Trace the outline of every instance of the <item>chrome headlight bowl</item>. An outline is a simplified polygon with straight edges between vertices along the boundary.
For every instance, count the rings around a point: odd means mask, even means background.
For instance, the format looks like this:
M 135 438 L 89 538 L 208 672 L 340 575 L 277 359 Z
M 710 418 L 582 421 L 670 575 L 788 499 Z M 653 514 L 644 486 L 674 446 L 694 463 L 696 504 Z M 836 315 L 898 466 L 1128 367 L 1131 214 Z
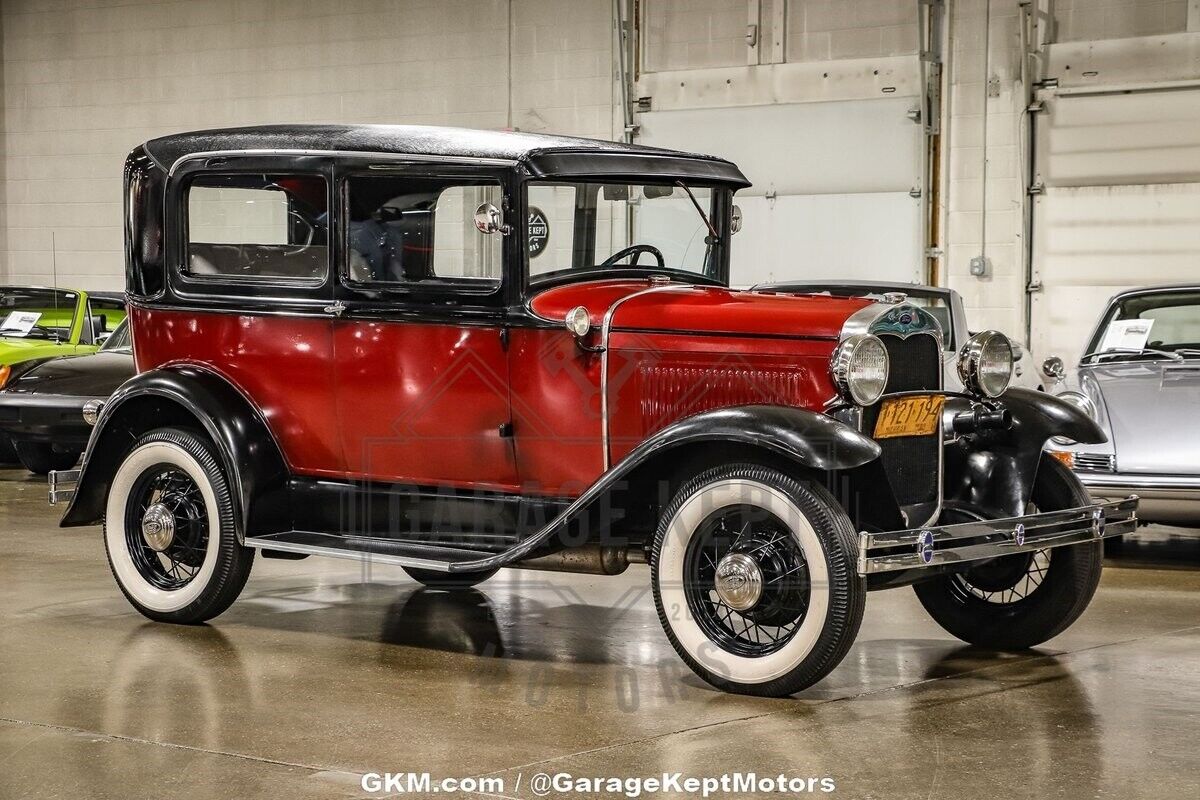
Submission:
M 1011 381 L 1015 361 L 1012 344 L 1004 334 L 991 330 L 972 335 L 959 352 L 957 366 L 959 378 L 968 391 L 990 398 L 998 397 L 1005 392 Z
M 889 362 L 887 350 L 879 338 L 870 334 L 855 334 L 848 337 L 839 344 L 832 357 L 830 369 L 834 384 L 843 399 L 860 406 L 869 406 L 878 401 L 886 389 L 889 371 Z

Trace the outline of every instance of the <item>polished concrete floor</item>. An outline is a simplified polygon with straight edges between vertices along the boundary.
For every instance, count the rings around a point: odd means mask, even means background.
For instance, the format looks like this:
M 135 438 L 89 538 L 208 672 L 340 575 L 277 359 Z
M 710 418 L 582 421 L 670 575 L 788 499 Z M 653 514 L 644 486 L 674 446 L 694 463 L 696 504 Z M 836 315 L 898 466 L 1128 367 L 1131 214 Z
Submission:
M 352 562 L 258 560 L 243 599 L 210 626 L 185 628 L 149 623 L 127 606 L 108 573 L 98 529 L 56 529 L 57 512 L 44 504 L 44 482 L 16 470 L 0 470 L 0 798 L 360 798 L 362 773 L 429 772 L 436 777 L 503 776 L 506 797 L 529 797 L 536 772 L 623 778 L 679 771 L 697 777 L 736 772 L 834 779 L 838 798 L 1179 798 L 1200 796 L 1200 540 L 1152 528 L 1110 562 L 1094 604 L 1076 626 L 1035 652 L 1004 655 L 965 648 L 933 625 L 907 589 L 870 595 L 861 638 L 840 667 L 820 685 L 791 699 L 765 700 L 719 694 L 691 676 L 676 658 L 656 620 L 644 566 L 608 579 L 506 571 L 474 591 L 456 595 L 421 589 L 396 568 L 365 569 Z

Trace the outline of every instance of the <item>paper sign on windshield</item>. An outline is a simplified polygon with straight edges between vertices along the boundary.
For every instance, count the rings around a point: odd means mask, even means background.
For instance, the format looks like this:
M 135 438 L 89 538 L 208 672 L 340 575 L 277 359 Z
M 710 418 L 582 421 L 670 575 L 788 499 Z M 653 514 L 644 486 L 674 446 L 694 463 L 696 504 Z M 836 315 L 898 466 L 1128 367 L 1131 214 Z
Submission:
M 1115 320 L 1109 323 L 1100 346 L 1100 351 L 1121 350 L 1141 350 L 1146 346 L 1154 320 L 1150 319 L 1139 319 L 1135 320 Z
M 23 336 L 27 335 L 40 318 L 41 314 L 37 312 L 21 311 L 12 311 L 0 325 L 0 334 Z

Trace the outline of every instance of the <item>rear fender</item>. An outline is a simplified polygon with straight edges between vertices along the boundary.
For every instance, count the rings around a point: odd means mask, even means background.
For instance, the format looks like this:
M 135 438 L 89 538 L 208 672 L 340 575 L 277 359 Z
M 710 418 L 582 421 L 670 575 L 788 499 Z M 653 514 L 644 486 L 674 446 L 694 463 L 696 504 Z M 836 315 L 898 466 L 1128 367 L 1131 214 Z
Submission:
M 205 368 L 192 365 L 179 365 L 155 369 L 138 375 L 123 384 L 107 402 L 88 443 L 74 496 L 59 525 L 67 527 L 95 524 L 102 520 L 112 479 L 132 444 L 145 432 L 159 427 L 178 426 L 202 430 L 213 444 L 235 496 L 239 537 L 286 530 L 287 466 L 262 414 L 226 379 Z

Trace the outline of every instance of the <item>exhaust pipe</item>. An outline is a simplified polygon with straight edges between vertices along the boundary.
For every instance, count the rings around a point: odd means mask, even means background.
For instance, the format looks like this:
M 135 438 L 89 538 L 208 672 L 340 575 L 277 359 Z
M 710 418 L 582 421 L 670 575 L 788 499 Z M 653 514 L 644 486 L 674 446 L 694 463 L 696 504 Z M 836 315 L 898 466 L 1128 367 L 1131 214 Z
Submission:
M 631 563 L 647 563 L 645 552 L 639 547 L 620 547 L 590 545 L 566 549 L 546 555 L 513 563 L 509 567 L 523 569 L 603 575 L 613 576 L 624 573 Z

